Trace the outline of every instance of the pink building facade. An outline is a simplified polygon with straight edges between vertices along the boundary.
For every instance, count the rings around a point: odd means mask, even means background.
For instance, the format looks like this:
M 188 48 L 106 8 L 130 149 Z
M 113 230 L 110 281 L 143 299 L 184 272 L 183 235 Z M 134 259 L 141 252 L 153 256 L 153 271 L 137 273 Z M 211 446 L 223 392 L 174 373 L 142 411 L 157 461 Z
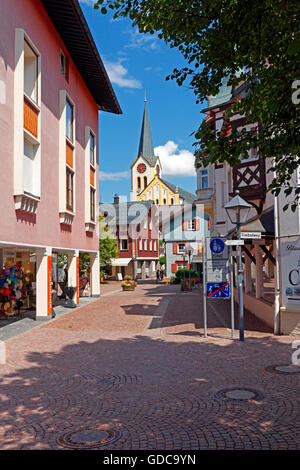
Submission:
M 0 158 L 1 164 L 0 185 L 2 189 L 0 231 L 0 265 L 8 268 L 21 265 L 25 276 L 32 279 L 36 297 L 36 317 L 45 317 L 52 312 L 51 300 L 52 260 L 60 253 L 66 254 L 68 261 L 68 284 L 77 287 L 76 303 L 79 299 L 79 253 L 90 253 L 91 296 L 100 295 L 99 273 L 98 184 L 98 109 L 119 114 L 121 111 L 107 75 L 77 0 L 65 0 L 63 10 L 59 1 L 33 0 L 1 0 L 0 5 Z

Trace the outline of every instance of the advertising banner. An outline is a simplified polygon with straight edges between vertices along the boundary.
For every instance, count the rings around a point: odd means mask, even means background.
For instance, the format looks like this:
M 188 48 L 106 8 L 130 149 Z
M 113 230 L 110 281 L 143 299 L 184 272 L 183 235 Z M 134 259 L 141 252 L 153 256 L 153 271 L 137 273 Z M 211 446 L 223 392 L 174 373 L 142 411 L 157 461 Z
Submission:
M 280 239 L 281 277 L 282 304 L 292 307 L 300 307 L 300 237 L 288 237 Z

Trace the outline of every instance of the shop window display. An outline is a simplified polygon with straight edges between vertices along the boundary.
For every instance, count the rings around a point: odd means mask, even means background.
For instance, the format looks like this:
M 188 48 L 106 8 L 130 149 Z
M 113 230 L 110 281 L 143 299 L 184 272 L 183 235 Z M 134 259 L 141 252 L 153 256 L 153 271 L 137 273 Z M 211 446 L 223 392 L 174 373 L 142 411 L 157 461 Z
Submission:
M 12 316 L 16 314 L 20 314 L 20 310 L 23 305 L 24 291 L 24 273 L 21 267 L 17 265 L 13 265 L 12 267 L 8 268 L 3 268 L 0 275 L 0 306 L 1 314 L 7 316 Z

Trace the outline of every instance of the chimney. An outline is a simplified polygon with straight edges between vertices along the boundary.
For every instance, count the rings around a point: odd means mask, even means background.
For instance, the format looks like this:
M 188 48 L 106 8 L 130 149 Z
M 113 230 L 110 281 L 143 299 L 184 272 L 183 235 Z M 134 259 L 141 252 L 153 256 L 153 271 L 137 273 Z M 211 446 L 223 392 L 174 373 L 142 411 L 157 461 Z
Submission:
M 114 204 L 119 204 L 119 198 L 118 194 L 115 194 L 114 199 Z

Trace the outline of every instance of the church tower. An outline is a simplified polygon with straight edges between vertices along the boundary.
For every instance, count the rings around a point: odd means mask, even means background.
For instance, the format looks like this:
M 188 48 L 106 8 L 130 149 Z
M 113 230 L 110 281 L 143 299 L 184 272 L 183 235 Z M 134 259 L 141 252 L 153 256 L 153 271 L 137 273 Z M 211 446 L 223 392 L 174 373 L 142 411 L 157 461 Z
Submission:
M 138 197 L 148 186 L 151 182 L 156 174 L 160 177 L 162 169 L 159 157 L 155 156 L 152 142 L 152 138 L 147 109 L 147 101 L 145 97 L 144 111 L 141 132 L 138 151 L 138 155 L 134 160 L 131 166 L 131 187 L 130 200 L 132 201 L 141 200 Z M 146 198 L 151 200 L 152 198 Z
M 130 201 L 152 201 L 157 205 L 168 205 L 190 203 L 197 199 L 194 195 L 163 179 L 162 178 L 162 166 L 159 157 L 155 156 L 153 146 L 147 109 L 147 101 L 145 97 L 144 112 L 138 151 L 138 155 L 133 161 L 131 168 L 131 184 Z

